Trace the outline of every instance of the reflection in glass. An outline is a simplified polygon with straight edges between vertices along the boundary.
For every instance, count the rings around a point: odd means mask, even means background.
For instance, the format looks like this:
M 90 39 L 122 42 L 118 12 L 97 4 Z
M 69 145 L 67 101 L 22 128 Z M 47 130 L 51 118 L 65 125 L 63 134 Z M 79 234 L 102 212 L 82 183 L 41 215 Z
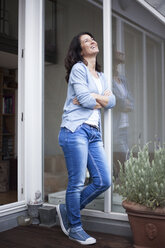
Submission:
M 45 17 L 46 15 L 45 22 L 45 59 L 48 63 L 49 62 L 55 63 L 57 57 L 56 50 L 56 0 L 45 0 Z
M 129 119 L 129 114 L 133 109 L 133 99 L 128 87 L 127 79 L 126 79 L 125 75 L 120 74 L 118 70 L 118 66 L 121 64 L 124 64 L 125 60 L 125 54 L 114 49 L 113 54 L 114 58 L 113 59 L 114 64 L 113 65 L 113 93 L 115 94 L 116 98 L 116 106 L 113 112 L 113 142 L 114 150 L 116 153 L 117 158 L 115 162 L 115 155 L 114 158 L 114 174 L 113 174 L 116 180 L 118 178 L 119 168 L 118 160 L 120 155 L 120 163 L 121 161 L 122 165 L 129 155 L 128 137 Z
M 146 114 L 147 120 L 147 132 L 146 137 L 148 141 L 154 141 L 163 143 L 162 128 L 162 79 L 161 50 L 161 43 L 147 36 L 146 40 L 147 64 L 147 74 L 146 72 L 147 80 L 147 116 Z
M 113 18 L 113 90 L 117 100 L 116 108 L 114 108 L 113 113 L 113 170 L 114 182 L 118 180 L 118 172 L 119 168 L 118 164 L 118 160 L 122 163 L 124 171 L 124 162 L 129 156 L 129 150 L 135 145 L 140 145 L 142 146 L 147 142 L 151 141 L 152 143 L 157 142 L 163 143 L 163 135 L 164 130 L 162 118 L 162 113 L 163 109 L 162 104 L 163 103 L 161 91 L 163 82 L 162 79 L 162 56 L 164 56 L 161 52 L 161 41 L 156 37 L 145 36 L 147 35 L 142 30 L 140 31 L 135 28 L 137 27 L 126 24 L 122 21 L 120 26 L 116 25 L 118 21 L 118 18 Z M 113 192 L 112 203 L 112 211 L 122 212 L 124 211 L 121 205 L 122 197 Z M 153 150 L 153 146 L 150 146 L 150 154 L 152 157 Z M 117 33 L 120 40 L 115 37 Z

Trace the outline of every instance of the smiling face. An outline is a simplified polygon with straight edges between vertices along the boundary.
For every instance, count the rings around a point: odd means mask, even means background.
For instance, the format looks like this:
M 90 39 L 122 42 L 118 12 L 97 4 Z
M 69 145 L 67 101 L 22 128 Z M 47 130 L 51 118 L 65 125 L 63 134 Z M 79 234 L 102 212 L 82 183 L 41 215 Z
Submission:
M 81 54 L 84 58 L 86 57 L 95 56 L 97 55 L 99 51 L 97 43 L 92 37 L 87 34 L 83 34 L 85 35 L 80 36 L 80 42 L 82 50 Z

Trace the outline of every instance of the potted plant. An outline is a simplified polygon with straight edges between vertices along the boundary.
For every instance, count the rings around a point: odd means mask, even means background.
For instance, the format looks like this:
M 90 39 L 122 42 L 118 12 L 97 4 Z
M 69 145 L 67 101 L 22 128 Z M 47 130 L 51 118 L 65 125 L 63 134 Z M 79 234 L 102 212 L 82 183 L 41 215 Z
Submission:
M 120 166 L 120 170 L 119 174 L 118 183 L 114 183 L 114 190 L 118 193 L 124 197 L 122 204 L 125 209 L 126 209 L 133 234 L 134 242 L 134 247 L 139 248 L 161 248 L 165 247 L 165 146 L 161 147 L 162 146 L 155 147 L 153 154 L 149 154 L 149 146 L 147 143 L 142 149 L 139 147 L 137 153 L 133 152 L 134 149 L 131 150 L 129 158 L 124 164 L 124 166 L 119 162 Z

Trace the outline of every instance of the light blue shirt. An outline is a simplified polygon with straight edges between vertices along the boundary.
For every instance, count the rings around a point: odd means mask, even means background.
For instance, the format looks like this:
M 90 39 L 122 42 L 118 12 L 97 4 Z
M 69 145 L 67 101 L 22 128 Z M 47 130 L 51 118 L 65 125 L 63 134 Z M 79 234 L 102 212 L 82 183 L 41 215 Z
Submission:
M 68 85 L 67 96 L 64 107 L 64 114 L 63 112 L 61 127 L 65 127 L 71 131 L 74 132 L 78 126 L 82 125 L 89 117 L 92 113 L 93 110 L 96 105 L 96 101 L 94 97 L 90 95 L 93 93 L 99 94 L 99 93 L 93 78 L 92 75 L 86 65 L 82 62 L 77 62 L 72 68 L 69 79 Z M 104 91 L 108 89 L 108 85 L 104 75 L 103 73 L 98 73 L 102 84 L 102 94 L 104 94 Z M 107 106 L 104 108 L 109 109 L 115 106 L 116 102 L 116 98 L 113 94 L 109 96 L 109 100 Z M 73 104 L 73 99 L 76 97 L 80 105 L 77 105 Z

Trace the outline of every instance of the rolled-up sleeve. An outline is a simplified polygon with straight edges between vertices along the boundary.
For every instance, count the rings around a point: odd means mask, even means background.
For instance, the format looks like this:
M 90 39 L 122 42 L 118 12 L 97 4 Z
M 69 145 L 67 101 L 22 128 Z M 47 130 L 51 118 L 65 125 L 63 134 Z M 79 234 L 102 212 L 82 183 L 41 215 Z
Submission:
M 94 109 L 94 108 L 96 105 L 96 101 L 94 97 L 92 96 L 91 95 L 89 91 L 88 84 L 87 86 L 86 72 L 82 65 L 80 64 L 76 64 L 72 69 L 70 76 L 69 82 L 73 87 L 75 94 L 76 97 L 81 106 L 85 108 Z
M 109 109 L 113 108 L 116 104 L 116 98 L 114 94 L 112 94 L 109 96 L 109 100 L 108 103 L 105 107 L 105 109 Z

